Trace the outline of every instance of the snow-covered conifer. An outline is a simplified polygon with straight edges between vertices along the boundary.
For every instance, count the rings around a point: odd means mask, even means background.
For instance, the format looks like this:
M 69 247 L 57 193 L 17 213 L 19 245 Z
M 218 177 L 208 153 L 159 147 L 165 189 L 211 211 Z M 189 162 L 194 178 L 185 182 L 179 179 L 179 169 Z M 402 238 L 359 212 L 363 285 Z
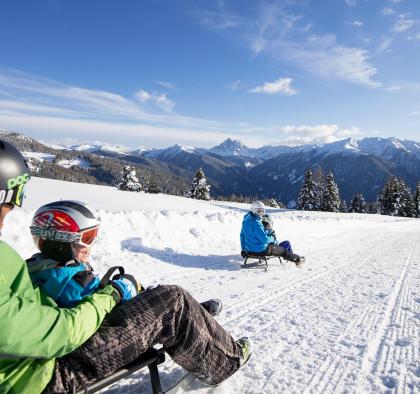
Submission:
M 354 195 L 351 202 L 350 212 L 361 213 L 366 213 L 367 211 L 367 205 L 365 200 L 362 194 L 360 193 L 358 193 Z
M 420 217 L 420 181 L 417 183 L 416 190 L 414 198 L 414 205 L 415 209 L 416 217 Z
M 401 187 L 400 181 L 395 176 L 391 176 L 385 185 L 382 191 L 378 201 L 380 206 L 380 210 L 381 214 L 386 215 L 396 216 L 401 215 L 402 209 L 403 191 Z
M 315 196 L 317 201 L 316 205 L 315 210 L 321 210 L 322 204 L 323 195 L 325 187 L 325 182 L 326 182 L 324 174 L 322 170 L 322 168 L 319 168 L 315 171 L 313 179 L 315 184 Z
M 279 205 L 277 201 L 273 198 L 268 200 L 267 200 L 265 204 L 267 206 L 274 208 L 279 208 Z
M 344 213 L 348 212 L 347 204 L 345 200 L 346 199 L 341 199 L 339 211 Z
M 148 184 L 147 187 L 147 193 L 156 194 L 160 193 L 161 191 L 157 184 L 156 183 L 153 179 L 151 179 Z
M 210 185 L 207 185 L 207 181 L 204 174 L 203 170 L 200 167 L 196 172 L 192 184 L 190 191 L 190 197 L 194 199 L 205 200 L 210 200 Z
M 318 202 L 316 194 L 316 185 L 313 179 L 312 171 L 309 168 L 306 172 L 304 181 L 297 200 L 297 209 L 301 210 L 305 210 L 309 211 L 316 210 L 318 206 Z
M 410 189 L 405 183 L 403 180 L 399 180 L 399 187 L 401 191 L 401 209 L 399 213 L 399 216 L 411 217 L 415 217 L 416 215 L 415 202 L 412 194 Z
M 340 204 L 341 200 L 340 199 L 339 190 L 334 180 L 332 172 L 329 172 L 326 178 L 325 187 L 324 191 L 322 195 L 322 199 L 321 210 L 331 212 L 339 212 Z
M 122 178 L 120 182 L 117 187 L 120 190 L 127 191 L 140 192 L 142 189 L 142 187 L 138 180 L 135 168 L 127 165 L 123 168 L 122 174 Z

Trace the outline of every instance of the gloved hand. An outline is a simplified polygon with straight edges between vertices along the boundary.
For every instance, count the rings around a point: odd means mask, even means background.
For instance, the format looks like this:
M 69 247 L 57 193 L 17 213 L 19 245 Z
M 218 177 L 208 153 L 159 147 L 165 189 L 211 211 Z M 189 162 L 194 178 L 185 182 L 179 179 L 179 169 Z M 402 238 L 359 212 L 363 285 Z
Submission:
M 241 255 L 244 259 L 247 255 L 247 252 L 244 250 L 241 251 Z
M 137 283 L 136 279 L 132 275 L 126 274 L 118 274 L 113 277 L 110 283 L 118 292 L 120 296 L 120 303 L 123 303 L 137 296 L 141 288 L 141 285 Z

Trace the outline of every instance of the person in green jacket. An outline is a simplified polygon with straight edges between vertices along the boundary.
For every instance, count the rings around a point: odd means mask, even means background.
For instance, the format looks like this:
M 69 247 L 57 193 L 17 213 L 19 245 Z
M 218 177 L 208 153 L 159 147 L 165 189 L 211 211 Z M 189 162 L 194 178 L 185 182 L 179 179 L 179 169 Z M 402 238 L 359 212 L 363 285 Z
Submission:
M 111 284 L 85 298 L 72 308 L 61 308 L 41 289 L 32 285 L 25 262 L 6 242 L 0 241 L 0 394 L 66 393 L 82 389 L 91 383 L 108 375 L 128 364 L 156 343 L 161 343 L 173 360 L 204 382 L 210 384 L 218 384 L 236 372 L 250 357 L 250 342 L 246 337 L 235 341 L 191 295 L 178 286 L 161 286 L 142 292 L 140 297 L 126 287 L 121 293 Z M 24 158 L 11 144 L 0 140 L 0 232 L 3 227 L 4 219 L 14 208 L 22 205 L 25 184 L 30 180 L 30 171 Z

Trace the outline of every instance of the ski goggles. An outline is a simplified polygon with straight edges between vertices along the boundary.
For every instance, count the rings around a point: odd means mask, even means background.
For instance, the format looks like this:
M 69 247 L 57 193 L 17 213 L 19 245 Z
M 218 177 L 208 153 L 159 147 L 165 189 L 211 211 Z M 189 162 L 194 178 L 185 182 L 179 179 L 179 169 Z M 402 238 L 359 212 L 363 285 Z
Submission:
M 79 234 L 81 234 L 81 236 L 79 242 L 76 242 L 80 245 L 89 247 L 93 245 L 96 242 L 99 229 L 99 227 L 93 227 L 93 228 L 85 230 Z
M 264 215 L 265 211 L 265 209 L 263 208 L 256 208 L 258 209 L 254 209 L 256 210 L 254 211 L 257 216 L 262 217 Z
M 58 242 L 71 243 L 81 245 L 86 247 L 90 247 L 96 242 L 99 228 L 98 226 L 78 232 L 79 233 L 72 233 L 64 231 L 60 231 L 53 228 L 42 228 L 35 226 L 31 226 L 30 229 L 32 235 L 40 238 Z

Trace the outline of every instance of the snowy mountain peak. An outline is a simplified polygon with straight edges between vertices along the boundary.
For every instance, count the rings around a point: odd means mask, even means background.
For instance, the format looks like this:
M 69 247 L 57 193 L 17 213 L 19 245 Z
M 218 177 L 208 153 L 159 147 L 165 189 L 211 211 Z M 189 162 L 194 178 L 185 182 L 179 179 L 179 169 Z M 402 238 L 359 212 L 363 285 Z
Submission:
M 220 144 L 210 149 L 211 152 L 218 154 L 222 156 L 226 156 L 247 155 L 249 152 L 249 148 L 242 144 L 242 142 L 238 140 L 234 140 L 230 138 L 228 138 Z

